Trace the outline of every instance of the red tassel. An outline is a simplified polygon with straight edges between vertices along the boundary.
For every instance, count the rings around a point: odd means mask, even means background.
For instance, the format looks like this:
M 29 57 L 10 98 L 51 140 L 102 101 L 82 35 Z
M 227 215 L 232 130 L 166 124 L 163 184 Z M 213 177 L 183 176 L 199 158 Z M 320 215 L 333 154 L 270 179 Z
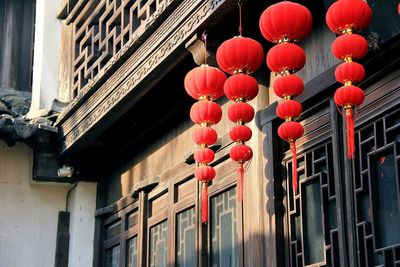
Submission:
M 202 182 L 202 197 L 201 201 L 202 205 L 201 207 L 202 215 L 202 223 L 207 223 L 208 219 L 208 186 L 207 182 Z
M 346 126 L 347 144 L 347 148 L 348 158 L 350 159 L 354 159 L 355 155 L 355 151 L 354 134 L 354 120 L 353 111 L 351 107 L 345 109 L 346 121 Z
M 237 191 L 238 189 L 237 196 L 237 200 L 238 202 L 242 202 L 243 200 L 244 180 L 244 167 L 242 163 L 239 163 L 237 169 Z
M 290 147 L 292 154 L 292 183 L 293 193 L 296 194 L 298 187 L 297 167 L 297 154 L 295 141 L 291 141 L 293 142 L 290 142 Z

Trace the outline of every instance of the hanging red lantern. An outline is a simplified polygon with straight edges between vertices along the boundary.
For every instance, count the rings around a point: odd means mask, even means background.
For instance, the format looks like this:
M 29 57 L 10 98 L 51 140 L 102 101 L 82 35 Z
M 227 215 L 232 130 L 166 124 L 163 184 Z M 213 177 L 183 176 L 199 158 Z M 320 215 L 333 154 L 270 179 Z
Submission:
M 362 89 L 356 86 L 343 86 L 338 89 L 337 89 L 335 93 L 334 98 L 336 104 L 343 107 L 350 106 L 357 106 L 362 104 L 364 100 L 365 95 Z
M 300 123 L 292 121 L 286 121 L 278 127 L 278 134 L 281 139 L 285 140 L 289 143 L 292 155 L 292 187 L 294 191 L 295 192 L 296 192 L 298 187 L 297 170 L 297 159 L 296 140 L 300 138 L 303 134 L 304 133 L 304 129 L 302 125 Z
M 195 161 L 201 164 L 207 164 L 211 163 L 214 159 L 215 155 L 215 152 L 209 148 L 205 147 L 198 150 L 194 153 L 194 157 Z
M 349 31 L 358 31 L 363 29 L 367 27 L 370 22 L 372 18 L 372 11 L 367 2 L 363 0 L 341 0 L 332 4 L 328 10 L 326 16 L 326 22 L 328 26 L 332 31 L 336 33 L 341 34 L 345 33 Z
M 190 117 L 193 122 L 197 124 L 207 124 L 212 125 L 216 124 L 221 120 L 222 116 L 222 110 L 220 106 L 214 102 L 210 101 L 200 101 L 193 104 L 193 105 L 190 111 Z
M 202 65 L 191 70 L 186 76 L 184 80 L 184 85 L 186 90 L 189 95 L 198 100 L 202 97 L 206 97 L 212 99 L 216 99 L 220 98 L 223 94 L 223 90 L 221 90 L 227 78 L 223 72 L 217 68 L 206 65 Z
M 336 38 L 332 45 L 332 52 L 335 57 L 341 60 L 350 61 L 348 60 L 360 59 L 364 57 L 368 51 L 368 43 L 364 37 L 360 35 L 356 34 L 346 34 Z
M 300 116 L 302 112 L 302 107 L 300 103 L 294 100 L 288 100 L 280 103 L 278 105 L 276 109 L 276 114 L 282 119 L 286 120 L 290 120 L 293 118 Z
M 217 134 L 215 130 L 209 127 L 220 121 L 222 116 L 222 110 L 220 106 L 213 101 L 223 95 L 223 86 L 226 79 L 226 75 L 218 69 L 205 64 L 190 71 L 186 76 L 184 82 L 185 89 L 190 96 L 198 100 L 191 108 L 190 113 L 190 117 L 192 121 L 200 126 L 200 128 L 196 128 L 192 135 L 193 140 L 200 148 L 193 154 L 197 164 L 194 174 L 197 179 L 202 183 L 201 206 L 202 216 L 202 223 L 208 222 L 208 182 L 215 178 L 216 173 L 213 167 L 208 165 L 214 160 L 215 152 L 208 147 L 216 142 L 217 138 Z M 206 52 L 206 34 L 203 34 L 204 48 Z
M 302 105 L 298 102 L 291 99 L 304 91 L 304 84 L 302 80 L 299 76 L 292 74 L 304 68 L 306 60 L 306 55 L 304 49 L 294 43 L 303 39 L 311 32 L 312 24 L 312 17 L 310 11 L 305 7 L 299 4 L 288 1 L 284 1 L 273 5 L 266 9 L 260 18 L 260 29 L 264 37 L 270 41 L 278 44 L 271 48 L 267 55 L 267 64 L 270 70 L 281 75 L 275 80 L 273 85 L 275 94 L 285 100 L 278 104 L 276 111 L 277 115 L 286 121 L 278 128 L 278 134 L 280 138 L 287 141 L 290 145 L 293 157 L 292 176 L 292 186 L 295 194 L 297 190 L 297 160 L 296 147 L 295 143 L 298 138 L 302 136 L 304 130 L 301 125 L 293 120 L 300 115 L 302 111 Z
M 230 157 L 235 163 L 236 161 L 236 166 L 238 174 L 238 179 L 237 183 L 238 187 L 238 196 L 237 194 L 238 201 L 242 201 L 243 199 L 243 194 L 244 172 L 244 163 L 250 161 L 253 155 L 253 151 L 250 147 L 243 144 L 238 144 L 231 148 L 230 153 Z
M 302 5 L 288 1 L 284 1 L 270 6 L 262 13 L 259 24 L 261 32 L 265 39 L 271 42 L 276 43 L 285 39 L 300 41 L 309 35 L 312 28 L 312 17 L 310 11 Z
M 273 46 L 269 51 L 267 55 L 267 64 L 270 69 L 274 72 L 281 73 L 285 71 L 294 72 L 300 70 L 304 67 L 306 60 L 306 56 L 303 48 L 295 44 L 289 43 L 284 43 Z
M 337 81 L 343 84 L 353 85 L 351 84 L 356 83 L 357 83 L 363 80 L 365 76 L 365 71 L 364 66 L 356 62 L 345 62 L 341 64 L 335 69 L 335 77 Z
M 353 159 L 355 155 L 354 130 L 354 116 L 353 107 L 361 105 L 363 103 L 365 94 L 360 87 L 354 86 L 343 86 L 336 90 L 334 97 L 335 103 L 339 106 L 343 107 L 345 109 L 346 127 L 347 150 L 348 158 Z
M 195 143 L 201 147 L 207 147 L 212 145 L 216 143 L 218 137 L 216 132 L 213 128 L 209 127 L 199 127 L 194 130 L 192 134 L 192 138 L 194 142 Z
M 232 75 L 235 72 L 251 73 L 258 69 L 262 65 L 264 58 L 264 53 L 261 45 L 256 41 L 250 38 L 239 36 L 230 39 L 222 43 L 219 47 L 217 51 L 216 57 L 219 67 L 224 71 Z
M 261 67 L 264 59 L 264 53 L 261 45 L 256 41 L 250 38 L 243 37 L 242 30 L 241 7 L 242 4 L 239 0 L 239 32 L 240 36 L 232 38 L 222 43 L 218 49 L 216 56 L 218 64 L 223 71 L 233 75 L 225 82 L 224 89 L 225 94 L 230 100 L 236 102 L 228 108 L 228 118 L 238 125 L 233 128 L 230 133 L 231 140 L 245 147 L 244 142 L 250 140 L 252 134 L 251 129 L 243 124 L 250 122 L 254 117 L 254 108 L 246 102 L 255 98 L 258 93 L 258 82 L 252 77 L 248 75 Z M 236 154 L 230 153 L 231 159 L 236 163 L 238 176 L 237 181 L 238 192 L 237 197 L 238 201 L 243 201 L 243 180 L 245 159 L 238 161 L 233 158 Z
M 304 85 L 303 81 L 299 76 L 295 75 L 285 75 L 277 78 L 275 80 L 273 84 L 274 93 L 280 98 L 293 97 L 300 95 L 303 91 L 304 89 Z
M 332 45 L 332 52 L 335 57 L 346 62 L 338 66 L 335 71 L 335 76 L 338 81 L 346 85 L 336 90 L 334 97 L 335 103 L 339 106 L 345 108 L 347 152 L 349 159 L 353 159 L 355 155 L 354 132 L 354 115 L 353 108 L 362 104 L 364 97 L 364 93 L 359 87 L 353 86 L 353 83 L 358 83 L 365 77 L 365 71 L 362 65 L 352 61 L 363 58 L 366 54 L 368 50 L 368 44 L 366 40 L 363 36 L 354 33 L 354 31 L 359 31 L 367 27 L 371 20 L 372 16 L 372 12 L 367 2 L 362 0 L 339 0 L 329 7 L 326 17 L 326 22 L 329 28 L 334 32 L 343 35 L 336 38 Z
M 253 107 L 249 104 L 244 102 L 239 102 L 232 104 L 228 109 L 228 116 L 229 120 L 235 123 L 247 123 L 251 121 L 254 117 L 254 111 Z
M 250 140 L 252 136 L 252 132 L 250 128 L 248 126 L 244 125 L 237 125 L 233 127 L 230 132 L 230 139 L 235 142 L 239 143 L 243 143 L 248 141 Z
M 201 208 L 202 206 L 202 222 L 205 223 L 208 221 L 208 187 L 207 182 L 212 180 L 216 177 L 216 172 L 214 168 L 210 166 L 200 166 L 195 169 L 195 176 L 198 180 L 202 182 L 202 194 L 201 192 L 202 197 L 201 201 L 202 203 Z
M 235 101 L 238 99 L 245 101 L 249 101 L 253 99 L 257 96 L 258 92 L 258 83 L 256 79 L 251 76 L 244 74 L 239 74 L 231 76 L 227 79 L 224 85 L 224 93 L 230 100 Z

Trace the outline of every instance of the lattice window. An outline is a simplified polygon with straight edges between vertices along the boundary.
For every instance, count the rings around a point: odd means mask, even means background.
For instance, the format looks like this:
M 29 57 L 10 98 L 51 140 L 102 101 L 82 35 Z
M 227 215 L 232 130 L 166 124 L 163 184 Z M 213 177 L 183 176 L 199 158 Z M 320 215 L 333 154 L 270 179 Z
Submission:
M 138 255 L 138 243 L 137 236 L 135 236 L 127 241 L 127 259 L 128 267 L 137 267 Z
M 237 218 L 236 203 L 236 187 L 212 197 L 211 200 L 210 223 L 211 241 L 211 262 L 212 266 L 226 266 L 228 267 L 239 266 L 240 263 L 239 254 Z
M 97 5 L 88 9 L 93 11 L 85 15 L 85 20 L 75 24 L 74 36 L 73 77 L 73 95 L 76 96 L 79 92 L 89 81 L 94 79 L 100 71 L 102 71 L 111 58 L 119 52 L 131 42 L 146 31 L 150 22 L 154 21 L 173 2 L 179 2 L 179 0 L 110 0 L 101 0 Z M 80 4 L 79 9 L 86 10 Z
M 167 235 L 168 221 L 163 222 L 158 224 L 150 228 L 149 252 L 149 267 L 163 266 L 167 266 L 167 256 L 168 248 Z
M 356 214 L 357 242 L 359 249 L 358 260 L 361 266 L 400 266 L 400 232 L 398 228 L 400 224 L 400 168 L 400 111 L 397 110 L 366 125 L 358 131 L 356 135 L 358 146 L 359 158 L 354 167 L 355 171 L 354 182 L 354 195 L 356 206 Z
M 293 266 L 306 266 L 310 265 L 325 266 L 339 266 L 338 230 L 336 212 L 336 195 L 334 187 L 333 162 L 332 155 L 332 143 L 329 139 L 327 142 L 312 149 L 306 151 L 299 155 L 298 161 L 299 183 L 299 191 L 293 199 L 291 187 L 288 190 L 289 196 L 289 220 L 290 258 Z M 288 173 L 291 173 L 291 162 L 286 162 Z
M 106 250 L 106 267 L 119 267 L 120 265 L 120 247 L 119 245 Z
M 196 235 L 196 215 L 195 208 L 193 207 L 189 209 L 179 213 L 176 217 L 176 262 L 175 266 L 180 267 L 187 267 L 196 266 L 196 249 L 195 245 Z

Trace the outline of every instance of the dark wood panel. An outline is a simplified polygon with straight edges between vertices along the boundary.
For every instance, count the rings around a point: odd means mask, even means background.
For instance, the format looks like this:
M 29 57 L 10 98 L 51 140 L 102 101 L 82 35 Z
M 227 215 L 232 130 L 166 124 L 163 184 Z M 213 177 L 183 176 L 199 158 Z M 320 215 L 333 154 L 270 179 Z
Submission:
M 0 2 L 0 88 L 13 89 L 21 91 L 31 91 L 32 82 L 33 46 L 34 26 L 35 0 L 5 0 Z

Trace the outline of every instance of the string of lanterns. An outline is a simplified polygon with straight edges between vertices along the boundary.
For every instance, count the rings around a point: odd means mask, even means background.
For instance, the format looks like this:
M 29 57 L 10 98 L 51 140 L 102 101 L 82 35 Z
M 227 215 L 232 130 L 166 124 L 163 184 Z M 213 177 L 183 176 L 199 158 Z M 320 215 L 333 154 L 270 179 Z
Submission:
M 294 121 L 295 118 L 300 116 L 302 112 L 302 105 L 293 98 L 301 94 L 304 89 L 304 84 L 301 78 L 294 74 L 305 66 L 306 56 L 304 49 L 296 44 L 309 35 L 312 29 L 312 17 L 310 11 L 305 7 L 297 3 L 286 1 L 270 5 L 261 15 L 259 24 L 261 32 L 265 39 L 276 44 L 271 48 L 267 54 L 267 64 L 270 70 L 280 75 L 274 82 L 273 86 L 275 94 L 284 100 L 278 104 L 276 111 L 277 116 L 286 121 L 279 126 L 278 131 L 279 137 L 289 143 L 292 154 L 292 188 L 295 193 L 298 187 L 297 174 L 297 161 L 296 140 L 300 138 L 304 132 L 303 126 L 298 122 Z
M 224 85 L 224 92 L 228 99 L 234 102 L 228 109 L 228 119 L 232 122 L 236 124 L 230 131 L 229 135 L 231 140 L 236 143 L 230 150 L 230 157 L 236 165 L 237 177 L 237 199 L 239 202 L 243 201 L 244 173 L 245 167 L 244 165 L 252 159 L 253 153 L 252 149 L 244 143 L 251 139 L 252 135 L 252 131 L 246 124 L 253 120 L 254 116 L 254 110 L 252 106 L 246 102 L 253 100 L 258 95 L 258 81 L 249 75 L 260 68 L 263 62 L 264 54 L 261 44 L 251 38 L 243 37 L 242 31 L 241 14 L 241 2 L 239 2 L 239 16 L 240 20 L 239 27 L 239 35 L 223 42 L 217 50 L 216 58 L 219 66 L 223 71 L 231 75 L 226 81 Z
M 193 132 L 193 140 L 198 146 L 198 150 L 193 154 L 197 164 L 195 171 L 195 177 L 202 183 L 201 204 L 202 216 L 201 214 L 202 223 L 208 222 L 208 182 L 215 178 L 216 174 L 215 169 L 209 165 L 215 159 L 215 152 L 208 148 L 216 142 L 218 137 L 217 133 L 211 126 L 216 124 L 222 119 L 222 108 L 213 101 L 223 96 L 223 86 L 227 78 L 223 72 L 217 68 L 209 66 L 206 63 L 189 71 L 184 80 L 184 87 L 189 95 L 198 101 L 191 106 L 190 115 L 191 120 L 199 126 Z M 206 52 L 206 35 L 203 35 L 204 45 Z
M 354 132 L 354 109 L 363 103 L 364 99 L 364 93 L 362 89 L 354 84 L 358 83 L 364 79 L 365 75 L 365 70 L 363 66 L 353 60 L 359 60 L 365 56 L 368 50 L 368 45 L 367 41 L 363 36 L 353 33 L 362 30 L 367 27 L 371 20 L 372 16 L 372 11 L 367 2 L 363 0 L 339 0 L 331 5 L 328 10 L 326 16 L 326 22 L 331 31 L 340 35 L 335 40 L 332 45 L 332 53 L 337 59 L 345 61 L 336 68 L 335 73 L 336 80 L 344 85 L 335 91 L 334 102 L 340 107 L 344 108 L 344 113 L 346 120 L 347 155 L 349 159 L 353 159 L 355 155 Z
M 202 183 L 201 207 L 203 224 L 208 221 L 208 184 L 216 175 L 215 169 L 210 164 L 214 160 L 215 152 L 209 148 L 216 142 L 218 135 L 212 127 L 222 119 L 222 108 L 213 101 L 225 95 L 232 103 L 228 109 L 228 119 L 237 125 L 230 129 L 229 137 L 235 144 L 230 151 L 230 157 L 236 166 L 237 176 L 238 202 L 243 200 L 244 173 L 246 166 L 253 157 L 253 150 L 246 143 L 252 138 L 252 131 L 246 124 L 254 119 L 254 108 L 248 103 L 258 95 L 258 81 L 249 74 L 260 68 L 264 59 L 263 47 L 256 40 L 242 36 L 241 0 L 239 3 L 239 35 L 223 42 L 217 50 L 216 58 L 220 69 L 204 64 L 191 70 L 185 77 L 184 84 L 187 93 L 197 101 L 190 110 L 190 119 L 199 126 L 193 131 L 193 140 L 198 146 L 198 150 L 193 154 L 196 161 L 195 177 Z M 305 6 L 289 1 L 284 1 L 269 6 L 261 15 L 259 25 L 262 34 L 265 39 L 275 44 L 267 53 L 266 62 L 269 69 L 278 75 L 273 84 L 274 93 L 282 99 L 276 109 L 277 116 L 285 121 L 278 128 L 279 137 L 289 143 L 292 154 L 292 188 L 295 195 L 298 189 L 296 141 L 304 134 L 304 127 L 295 120 L 302 114 L 302 105 L 293 99 L 303 93 L 305 83 L 296 73 L 304 67 L 306 60 L 306 52 L 297 44 L 311 33 L 313 21 L 311 13 Z M 364 92 L 354 84 L 364 80 L 365 72 L 363 65 L 353 61 L 363 58 L 368 50 L 368 43 L 364 37 L 355 33 L 367 27 L 371 20 L 372 12 L 365 0 L 339 0 L 330 6 L 326 15 L 326 23 L 333 32 L 340 35 L 333 43 L 332 52 L 335 57 L 344 61 L 335 69 L 335 78 L 344 85 L 335 91 L 334 102 L 345 110 L 348 159 L 354 158 L 355 151 L 354 138 L 354 109 L 364 101 Z M 203 35 L 204 46 L 206 51 L 206 35 Z M 225 73 L 231 75 L 228 79 Z

